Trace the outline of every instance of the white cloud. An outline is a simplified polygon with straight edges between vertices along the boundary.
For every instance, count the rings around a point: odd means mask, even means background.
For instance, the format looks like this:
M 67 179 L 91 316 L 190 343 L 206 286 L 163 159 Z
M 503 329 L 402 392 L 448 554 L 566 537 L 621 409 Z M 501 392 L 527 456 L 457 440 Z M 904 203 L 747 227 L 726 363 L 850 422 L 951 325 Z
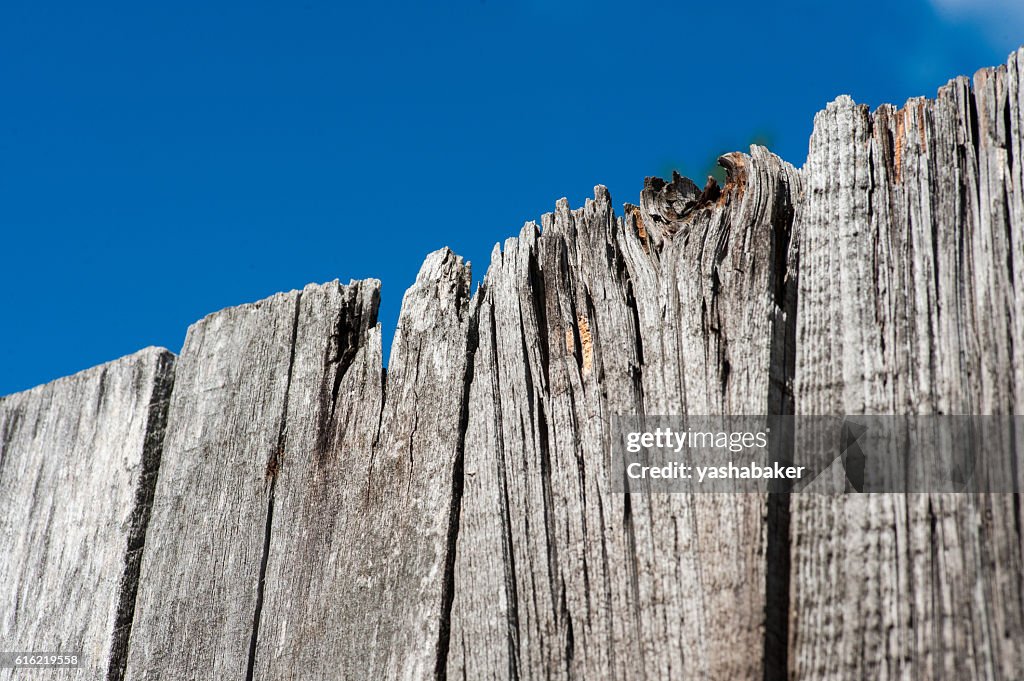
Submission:
M 983 30 L 990 39 L 1000 45 L 1009 41 L 1013 47 L 1024 43 L 1024 0 L 930 0 L 938 14 L 946 20 L 955 23 L 971 23 Z
M 1003 11 L 1020 14 L 1021 4 L 1019 0 L 931 0 L 933 5 L 942 13 L 963 14 L 992 13 Z

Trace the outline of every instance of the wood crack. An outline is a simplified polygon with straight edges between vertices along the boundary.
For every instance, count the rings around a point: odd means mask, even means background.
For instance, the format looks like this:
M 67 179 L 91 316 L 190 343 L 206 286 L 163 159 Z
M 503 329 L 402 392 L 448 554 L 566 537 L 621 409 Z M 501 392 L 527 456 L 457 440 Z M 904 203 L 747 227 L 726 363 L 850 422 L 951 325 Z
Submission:
M 289 398 L 295 361 L 302 296 L 300 291 L 296 296 L 292 328 L 291 341 L 282 408 L 276 446 L 268 461 L 267 470 L 267 509 L 263 544 L 260 562 L 246 671 L 246 681 L 252 681 L 255 669 L 258 639 L 265 594 L 267 568 L 269 559 L 275 500 L 275 491 L 280 469 L 283 464 L 287 430 Z
M 146 424 L 142 460 L 142 472 L 136 491 L 130 522 L 131 527 L 124 556 L 124 563 L 119 590 L 117 611 L 106 677 L 108 681 L 120 681 L 124 678 L 128 655 L 128 648 L 135 610 L 135 604 L 146 537 L 161 460 L 166 429 L 169 403 L 174 381 L 174 357 L 170 354 L 159 357 Z M 0 471 L 4 467 L 0 459 Z

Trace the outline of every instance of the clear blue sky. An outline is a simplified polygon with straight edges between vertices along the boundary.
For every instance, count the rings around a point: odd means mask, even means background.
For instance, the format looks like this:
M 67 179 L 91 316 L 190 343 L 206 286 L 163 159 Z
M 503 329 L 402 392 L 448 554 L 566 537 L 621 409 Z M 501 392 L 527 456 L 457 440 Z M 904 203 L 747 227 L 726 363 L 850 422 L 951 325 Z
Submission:
M 842 92 L 873 106 L 933 92 L 950 77 L 1002 61 L 1024 38 L 1024 12 L 1007 0 L 922 0 L 915 2 L 733 2 L 663 3 L 503 0 L 401 3 L 251 2 L 5 2 L 0 9 L 0 276 L 4 294 L 0 333 L 0 395 L 23 389 L 153 344 L 179 351 L 188 325 L 212 311 L 314 282 L 375 276 L 383 281 L 382 318 L 388 346 L 401 298 L 427 252 L 446 245 L 472 261 L 479 281 L 492 246 L 566 197 L 577 207 L 599 182 L 608 186 L 617 204 L 636 200 L 644 175 L 666 174 L 674 167 L 700 175 L 714 156 L 764 138 L 784 159 L 802 165 L 814 113 Z

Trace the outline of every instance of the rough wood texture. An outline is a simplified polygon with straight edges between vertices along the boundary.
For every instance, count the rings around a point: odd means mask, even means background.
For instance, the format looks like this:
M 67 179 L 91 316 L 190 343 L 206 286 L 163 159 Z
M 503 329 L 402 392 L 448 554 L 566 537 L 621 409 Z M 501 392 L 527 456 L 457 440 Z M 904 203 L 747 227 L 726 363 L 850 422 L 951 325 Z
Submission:
M 886 105 L 873 113 L 842 97 L 817 116 L 805 173 L 809 192 L 797 219 L 802 254 L 796 377 L 799 414 L 1022 413 L 1021 388 L 1024 306 L 1024 214 L 1021 210 L 1023 50 L 1004 67 L 978 72 L 973 92 L 967 79 L 959 78 L 940 90 L 937 100 L 913 99 L 900 111 Z M 1024 668 L 1024 617 L 1019 502 L 1011 495 L 794 495 L 793 499 L 792 673 L 794 678 L 1012 679 Z
M 696 190 L 680 177 L 672 185 L 649 179 L 640 209 L 630 208 L 628 221 L 615 218 L 607 192 L 599 186 L 584 208 L 571 212 L 564 201 L 544 221 L 541 235 L 533 224 L 495 253 L 480 295 L 479 337 L 470 392 L 463 503 L 458 540 L 449 674 L 477 678 L 763 678 L 766 602 L 767 500 L 761 495 L 654 496 L 613 494 L 609 477 L 611 414 L 671 414 L 774 413 L 787 407 L 772 379 L 785 375 L 783 346 L 792 306 L 785 277 L 795 171 L 757 147 L 752 157 L 738 154 L 726 158 L 730 179 L 720 198 L 701 204 Z
M 817 117 L 807 165 L 798 171 L 760 147 L 723 157 L 727 185 L 648 178 L 638 204 L 616 217 L 604 187 L 576 211 L 565 202 L 494 251 L 484 283 L 471 298 L 469 267 L 447 249 L 430 255 L 404 301 L 388 370 L 383 370 L 376 281 L 318 285 L 212 315 L 191 327 L 177 369 L 133 619 L 129 600 L 142 520 L 117 527 L 109 553 L 86 556 L 90 575 L 74 575 L 78 606 L 121 609 L 101 624 L 67 615 L 71 626 L 99 626 L 101 659 L 127 660 L 127 678 L 476 679 L 1014 679 L 1024 667 L 1024 516 L 1014 495 L 617 494 L 610 470 L 614 415 L 1020 413 L 1024 407 L 1024 50 L 1002 67 L 950 82 L 936 98 L 870 112 L 841 97 Z M 0 577 L 27 581 L 6 595 L 5 633 L 26 625 L 23 602 L 67 597 L 49 584 L 69 570 L 53 546 L 76 547 L 82 528 L 63 517 L 53 526 L 39 504 L 66 489 L 83 505 L 98 493 L 92 476 L 64 481 L 69 458 L 47 459 L 43 442 L 71 442 L 76 456 L 96 455 L 98 433 L 146 433 L 131 411 L 109 423 L 90 411 L 98 378 L 90 373 L 0 402 L 0 502 L 12 508 L 3 538 L 16 549 L 0 559 Z M 121 479 L 112 513 L 147 508 L 145 474 Z M 144 404 L 153 376 L 118 394 Z M 160 428 L 151 426 L 143 454 L 157 450 Z M 33 436 L 23 411 L 48 427 Z M 32 465 L 38 477 L 19 475 L 15 466 Z M 1024 443 L 1024 433 L 1006 432 L 1008 443 Z
M 171 401 L 169 431 L 131 642 L 129 679 L 214 677 L 261 678 L 420 678 L 432 675 L 448 634 L 443 628 L 450 605 L 450 531 L 459 507 L 456 469 L 461 465 L 465 375 L 470 323 L 469 269 L 446 249 L 430 255 L 405 299 L 386 380 L 381 365 L 380 332 L 376 320 L 380 283 L 372 281 L 317 286 L 211 315 L 190 329 L 179 363 L 179 387 Z
M 138 561 L 144 542 L 173 372 L 174 355 L 164 350 L 151 348 L 28 391 L 0 399 L 0 595 L 0 649 L 5 651 L 83 653 L 81 669 L 37 672 L 55 678 L 120 679 L 138 579 Z M 0 679 L 25 678 L 25 673 L 0 668 Z
M 259 599 L 261 570 L 273 479 L 272 470 L 280 451 L 299 304 L 298 291 L 210 315 L 190 328 L 176 370 L 177 389 L 172 393 L 164 452 L 154 503 L 129 649 L 127 679 L 246 678 L 254 617 Z
M 349 555 L 364 556 L 358 549 L 359 534 L 349 530 L 358 518 L 360 482 L 364 481 L 379 427 L 384 394 L 379 328 L 375 324 L 380 290 L 375 283 L 357 288 L 306 289 L 303 296 L 282 452 L 276 475 L 274 515 L 269 530 L 265 599 L 260 619 L 254 678 L 331 678 L 330 670 L 339 669 L 341 648 L 357 640 L 338 610 L 359 593 L 355 591 L 340 599 L 338 581 L 346 578 Z
M 470 321 L 469 268 L 446 248 L 429 256 L 404 299 L 386 378 L 381 369 L 380 329 L 358 324 L 358 319 L 375 323 L 376 298 L 371 315 L 316 311 L 338 310 L 326 300 L 309 313 L 321 323 L 301 325 L 282 461 L 267 575 L 267 594 L 258 644 L 256 678 L 429 678 L 435 674 L 439 652 L 447 643 L 446 623 L 451 594 L 449 534 L 459 508 L 464 400 Z M 334 328 L 351 354 L 324 371 L 339 344 L 327 341 Z

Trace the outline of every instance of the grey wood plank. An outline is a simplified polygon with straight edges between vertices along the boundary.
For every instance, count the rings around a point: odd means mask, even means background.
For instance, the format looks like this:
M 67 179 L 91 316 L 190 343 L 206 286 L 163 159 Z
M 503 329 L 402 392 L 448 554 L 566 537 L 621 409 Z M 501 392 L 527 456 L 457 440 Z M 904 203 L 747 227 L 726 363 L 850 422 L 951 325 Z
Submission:
M 127 631 L 131 627 L 140 553 L 144 545 L 151 498 L 160 461 L 167 400 L 173 380 L 174 355 L 163 349 L 149 349 L 21 393 L 0 398 L 0 545 L 0 650 L 75 653 L 82 655 L 80 669 L 42 672 L 50 678 L 121 679 Z M 25 678 L 25 670 L 0 669 L 1 679 Z
M 961 77 L 941 89 L 936 100 L 912 99 L 901 109 L 885 106 L 873 113 L 843 97 L 817 116 L 805 175 L 809 193 L 797 216 L 801 255 L 796 410 L 806 414 L 999 414 L 1020 413 L 1022 277 L 1014 259 L 1022 247 L 1020 156 L 1020 79 L 1020 52 L 1004 67 L 978 72 L 973 84 Z M 878 494 L 841 496 L 796 495 L 793 499 L 791 668 L 794 678 L 839 679 L 867 678 L 1016 679 L 1024 663 L 1020 511 L 1013 495 Z
M 458 514 L 467 361 L 472 316 L 469 267 L 445 248 L 427 257 L 414 285 L 405 294 L 385 383 L 381 362 L 380 330 L 360 323 L 370 317 L 358 307 L 376 310 L 376 302 L 340 305 L 304 294 L 300 331 L 267 569 L 267 594 L 259 636 L 255 678 L 379 678 L 416 679 L 434 676 L 447 641 L 447 609 L 450 605 L 451 526 Z M 338 360 L 336 337 L 352 352 Z
M 379 281 L 317 286 L 213 314 L 190 328 L 180 364 L 180 383 L 172 401 L 163 477 L 159 486 L 129 659 L 129 678 L 178 678 L 204 675 L 252 678 L 421 677 L 435 672 L 450 603 L 450 531 L 457 510 L 456 467 L 460 466 L 470 308 L 468 266 L 446 249 L 430 256 L 404 301 L 386 385 L 381 365 L 380 332 L 376 324 Z
M 190 327 L 177 367 L 177 383 L 171 399 L 161 472 L 155 496 L 129 648 L 127 679 L 245 678 L 260 585 L 273 466 L 280 452 L 300 293 L 293 291 L 255 303 L 216 312 Z
M 795 171 L 759 148 L 729 158 L 731 184 L 720 199 L 685 216 L 674 213 L 668 191 L 689 197 L 681 178 L 677 189 L 652 181 L 641 200 L 643 208 L 617 220 L 603 187 L 582 208 L 571 212 L 563 199 L 540 231 L 532 224 L 495 252 L 480 295 L 479 345 L 475 355 L 466 438 L 465 483 L 458 541 L 448 674 L 473 678 L 764 678 L 767 501 L 765 497 L 659 497 L 613 494 L 609 477 L 610 419 L 613 414 L 670 414 L 762 413 L 786 408 L 772 379 L 785 373 L 778 350 L 792 321 L 792 294 L 776 300 L 776 290 L 788 291 L 786 252 L 776 261 L 775 248 L 785 249 L 791 213 L 788 195 L 799 184 Z
M 379 283 L 374 281 L 346 287 L 307 287 L 302 297 L 283 446 L 275 474 L 275 502 L 269 536 L 264 599 L 256 644 L 254 678 L 344 678 L 351 675 L 353 660 L 342 660 L 343 651 L 361 641 L 342 612 L 358 596 L 337 583 L 347 577 L 348 555 L 371 558 L 360 551 L 361 536 L 351 529 L 358 517 L 357 508 L 364 500 L 362 489 L 377 436 L 384 396 L 379 325 L 375 322 L 379 303 Z M 370 601 L 372 612 L 380 612 Z

